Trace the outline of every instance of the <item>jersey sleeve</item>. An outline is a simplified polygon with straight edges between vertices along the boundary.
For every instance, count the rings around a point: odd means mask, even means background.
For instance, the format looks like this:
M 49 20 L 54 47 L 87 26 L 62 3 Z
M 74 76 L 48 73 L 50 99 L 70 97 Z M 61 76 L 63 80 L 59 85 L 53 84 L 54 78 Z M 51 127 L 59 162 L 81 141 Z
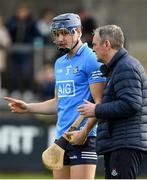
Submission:
M 98 62 L 96 58 L 96 55 L 93 53 L 90 57 L 89 55 L 86 61 L 86 65 L 85 69 L 86 67 L 86 72 L 88 77 L 88 81 L 90 85 L 91 84 L 99 82 L 106 82 L 106 78 L 104 77 L 102 77 L 102 71 L 101 73 L 100 68 L 102 64 L 103 63 Z

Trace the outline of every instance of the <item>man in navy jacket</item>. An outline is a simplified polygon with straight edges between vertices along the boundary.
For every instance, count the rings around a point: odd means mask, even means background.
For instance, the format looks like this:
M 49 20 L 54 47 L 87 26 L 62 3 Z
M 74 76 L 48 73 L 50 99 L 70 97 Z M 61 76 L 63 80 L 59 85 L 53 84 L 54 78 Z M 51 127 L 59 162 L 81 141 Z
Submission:
M 99 60 L 104 63 L 101 69 L 103 75 L 107 77 L 107 83 L 105 87 L 101 104 L 94 104 L 86 100 L 85 99 L 85 103 L 79 106 L 78 110 L 83 116 L 88 117 L 97 117 L 98 122 L 97 137 L 97 142 L 96 146 L 98 155 L 104 155 L 105 173 L 105 178 L 112 179 L 135 179 L 138 174 L 142 161 L 144 152 L 147 151 L 147 80 L 146 75 L 144 69 L 138 60 L 128 54 L 128 52 L 123 48 L 124 42 L 124 36 L 121 28 L 115 25 L 107 25 L 96 29 L 94 34 L 93 41 L 93 49 L 96 53 Z

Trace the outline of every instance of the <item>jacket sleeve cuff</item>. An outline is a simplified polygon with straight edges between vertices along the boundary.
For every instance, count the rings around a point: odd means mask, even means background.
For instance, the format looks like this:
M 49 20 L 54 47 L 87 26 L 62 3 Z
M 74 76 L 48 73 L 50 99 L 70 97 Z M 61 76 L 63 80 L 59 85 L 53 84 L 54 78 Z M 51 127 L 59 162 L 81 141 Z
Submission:
M 102 118 L 101 110 L 100 109 L 100 105 L 98 103 L 95 108 L 95 117 L 98 118 Z

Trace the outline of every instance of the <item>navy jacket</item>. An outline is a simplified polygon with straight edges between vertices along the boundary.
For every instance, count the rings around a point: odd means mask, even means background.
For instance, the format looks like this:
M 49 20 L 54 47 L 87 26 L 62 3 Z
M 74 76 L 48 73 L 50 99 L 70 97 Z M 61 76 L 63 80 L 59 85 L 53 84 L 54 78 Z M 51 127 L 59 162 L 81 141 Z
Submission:
M 104 90 L 103 99 L 101 104 L 96 105 L 95 113 L 97 118 L 101 119 L 98 124 L 97 135 L 97 154 L 103 154 L 107 152 L 121 148 L 125 148 L 136 149 L 140 150 L 147 151 L 147 80 L 145 72 L 142 66 L 139 61 L 129 55 L 127 51 L 123 48 L 121 48 L 107 65 L 102 65 L 102 71 L 104 75 L 109 79 Z

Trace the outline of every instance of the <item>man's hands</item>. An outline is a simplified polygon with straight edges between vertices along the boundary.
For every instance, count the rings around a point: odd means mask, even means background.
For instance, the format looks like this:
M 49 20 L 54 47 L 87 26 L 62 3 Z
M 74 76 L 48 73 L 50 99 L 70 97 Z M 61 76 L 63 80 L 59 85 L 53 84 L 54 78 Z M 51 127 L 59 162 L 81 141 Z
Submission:
M 79 106 L 78 107 L 78 113 L 79 111 L 81 115 L 85 117 L 95 117 L 95 110 L 96 104 L 90 102 L 86 100 L 84 100 L 85 103 Z
M 8 105 L 10 108 L 11 112 L 15 112 L 20 113 L 29 112 L 29 109 L 28 104 L 21 100 L 16 99 L 9 97 L 4 97 L 4 100 L 8 101 Z

